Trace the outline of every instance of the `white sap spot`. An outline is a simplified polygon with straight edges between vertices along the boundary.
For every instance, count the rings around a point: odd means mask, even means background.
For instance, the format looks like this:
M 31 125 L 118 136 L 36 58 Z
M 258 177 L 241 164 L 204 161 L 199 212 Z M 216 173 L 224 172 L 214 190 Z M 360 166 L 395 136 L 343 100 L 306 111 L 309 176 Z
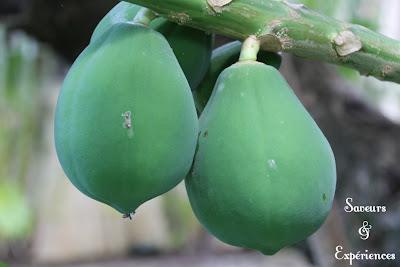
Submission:
M 123 113 L 122 113 L 121 117 L 123 117 L 124 118 L 123 127 L 126 128 L 130 129 L 132 126 L 132 120 L 131 115 L 132 117 L 131 111 L 127 111 Z
M 217 92 L 222 92 L 223 91 L 225 86 L 224 83 L 223 83 L 219 84 L 219 85 L 217 89 Z
M 129 138 L 132 138 L 134 134 L 132 124 L 132 115 L 131 111 L 127 111 L 123 113 L 122 112 L 121 118 L 122 116 L 124 120 L 123 125 L 123 127 L 128 130 L 127 134 Z
M 241 97 L 244 97 L 245 94 L 242 92 L 240 94 Z
M 267 163 L 269 167 L 270 168 L 274 170 L 278 169 L 277 168 L 277 165 L 275 160 L 273 159 L 271 159 L 267 161 Z
M 285 121 L 281 120 L 280 123 L 281 124 L 283 124 L 281 125 L 285 124 Z

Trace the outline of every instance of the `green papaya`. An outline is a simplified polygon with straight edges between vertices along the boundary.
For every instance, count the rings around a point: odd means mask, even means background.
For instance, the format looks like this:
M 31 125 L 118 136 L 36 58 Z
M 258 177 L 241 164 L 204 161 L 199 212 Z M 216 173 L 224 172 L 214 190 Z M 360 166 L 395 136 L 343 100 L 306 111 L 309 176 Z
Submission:
M 210 66 L 205 76 L 195 91 L 193 91 L 193 95 L 195 100 L 196 109 L 200 114 L 202 112 L 210 97 L 213 89 L 218 77 L 222 71 L 231 65 L 237 62 L 239 58 L 242 44 L 240 41 L 233 41 L 217 48 L 212 52 L 211 61 Z M 259 61 L 272 66 L 279 70 L 281 63 L 281 56 L 276 53 L 265 51 L 260 51 L 258 54 L 258 61 Z
M 212 35 L 199 30 L 183 26 L 170 22 L 163 18 L 157 18 L 150 23 L 150 27 L 164 35 L 168 41 L 178 60 L 178 61 L 184 72 L 192 89 L 196 88 L 203 78 L 209 66 L 212 48 Z M 137 5 L 126 2 L 120 2 L 112 9 L 106 15 L 100 22 L 95 29 L 90 42 L 97 39 L 115 23 L 132 21 L 141 7 Z
M 90 43 L 91 43 L 98 39 L 114 25 L 114 24 L 133 21 L 134 18 L 138 12 L 142 7 L 137 5 L 126 2 L 121 1 L 112 8 L 101 20 L 97 25 L 91 36 Z
M 58 158 L 65 172 L 73 184 L 86 195 L 111 206 L 123 214 L 130 214 L 142 203 L 171 189 L 183 179 L 191 167 L 195 150 L 198 131 L 198 121 L 189 85 L 170 46 L 161 34 L 147 27 L 128 23 L 117 23 L 89 45 L 76 60 L 66 76 L 57 104 L 55 119 L 55 142 Z
M 331 208 L 336 184 L 336 171 L 334 155 L 328 142 L 316 124 L 281 75 L 274 67 L 253 61 L 241 61 L 224 70 L 219 77 L 210 100 L 200 118 L 200 132 L 197 151 L 191 173 L 185 180 L 188 196 L 195 214 L 201 223 L 213 234 L 222 241 L 235 246 L 256 249 L 267 255 L 273 254 L 282 248 L 304 239 L 318 229 L 326 218 Z

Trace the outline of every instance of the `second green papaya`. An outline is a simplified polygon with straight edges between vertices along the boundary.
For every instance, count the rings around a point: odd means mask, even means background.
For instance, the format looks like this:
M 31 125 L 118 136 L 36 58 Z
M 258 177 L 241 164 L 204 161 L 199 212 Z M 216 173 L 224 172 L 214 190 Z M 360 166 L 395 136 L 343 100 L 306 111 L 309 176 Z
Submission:
M 228 67 L 238 61 L 240 54 L 242 43 L 239 41 L 234 41 L 214 49 L 212 53 L 210 66 L 202 81 L 197 88 L 193 93 L 195 101 L 197 111 L 201 113 L 206 105 L 211 95 L 216 81 L 221 72 Z M 281 56 L 277 53 L 265 51 L 260 51 L 258 54 L 258 61 L 259 61 L 272 66 L 279 70 L 281 63 Z
M 215 236 L 226 243 L 240 247 L 256 249 L 267 255 L 273 254 L 284 247 L 305 239 L 319 228 L 327 216 L 332 206 L 336 182 L 335 160 L 330 145 L 321 131 L 280 74 L 274 67 L 248 60 L 235 64 L 223 71 L 219 77 L 210 100 L 200 118 L 200 132 L 197 151 L 191 174 L 185 179 L 188 196 L 195 214 L 201 223 Z

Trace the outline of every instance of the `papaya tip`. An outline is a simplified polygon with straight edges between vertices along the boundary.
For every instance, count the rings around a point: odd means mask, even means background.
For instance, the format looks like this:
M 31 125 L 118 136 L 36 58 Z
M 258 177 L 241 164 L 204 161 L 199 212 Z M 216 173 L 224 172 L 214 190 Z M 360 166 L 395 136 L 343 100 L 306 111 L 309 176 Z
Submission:
M 131 221 L 132 219 L 133 214 L 134 216 L 134 212 L 129 213 L 123 214 L 122 218 L 125 219 L 129 218 Z
M 276 249 L 269 248 L 260 250 L 258 251 L 261 252 L 263 255 L 268 256 L 272 256 L 276 254 L 280 249 Z

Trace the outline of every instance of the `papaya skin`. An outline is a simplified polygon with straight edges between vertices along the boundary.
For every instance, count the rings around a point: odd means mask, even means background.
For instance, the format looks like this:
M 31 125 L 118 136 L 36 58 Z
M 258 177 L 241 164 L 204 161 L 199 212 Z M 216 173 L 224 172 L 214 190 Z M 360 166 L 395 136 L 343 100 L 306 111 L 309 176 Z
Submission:
M 209 66 L 212 50 L 213 36 L 202 31 L 173 23 L 161 17 L 152 21 L 149 26 L 153 29 L 163 34 L 168 41 L 177 58 L 180 65 L 183 70 L 191 88 L 193 89 L 197 88 L 207 71 Z M 138 12 L 142 7 L 137 5 L 125 2 L 120 2 L 112 9 L 106 15 L 99 23 L 93 33 L 91 38 L 91 42 L 97 39 L 115 23 L 126 22 L 132 21 Z
M 170 190 L 184 178 L 190 169 L 196 145 L 198 129 L 198 121 L 189 85 L 172 50 L 163 36 L 152 29 L 128 23 L 117 23 L 87 47 L 81 54 L 71 68 L 65 80 L 57 103 L 55 119 L 55 142 L 58 158 L 67 176 L 80 191 L 92 198 L 109 205 L 124 214 L 131 214 L 144 202 Z
M 200 134 L 193 168 L 190 175 L 185 180 L 187 191 L 193 211 L 205 228 L 223 242 L 236 246 L 258 250 L 267 255 L 272 255 L 284 247 L 305 239 L 319 228 L 327 217 L 332 205 L 336 183 L 336 174 L 335 159 L 329 144 L 321 131 L 277 70 L 273 67 L 252 61 L 244 61 L 235 64 L 223 71 L 218 80 L 210 100 L 200 118 Z
M 165 21 L 165 22 L 154 28 L 161 33 L 163 33 L 166 37 L 179 62 L 192 89 L 195 90 L 203 79 L 209 67 L 211 58 L 213 38 L 211 34 L 207 34 L 199 30 L 178 25 L 171 22 Z
M 210 66 L 202 81 L 197 88 L 193 93 L 195 101 L 196 109 L 200 115 L 208 101 L 212 93 L 215 84 L 221 72 L 228 67 L 237 62 L 239 58 L 242 45 L 242 42 L 238 41 L 233 41 L 217 48 L 213 50 L 211 58 Z M 272 52 L 264 51 L 259 51 L 257 58 L 258 61 L 272 66 L 279 70 L 281 63 L 282 59 L 280 55 L 276 53 Z
M 90 41 L 90 43 L 94 42 L 96 39 L 101 38 L 101 36 L 111 28 L 114 24 L 126 22 L 132 22 L 134 18 L 138 12 L 141 8 L 140 6 L 128 3 L 129 2 L 120 2 L 114 6 L 102 19 L 98 24 L 92 34 Z

